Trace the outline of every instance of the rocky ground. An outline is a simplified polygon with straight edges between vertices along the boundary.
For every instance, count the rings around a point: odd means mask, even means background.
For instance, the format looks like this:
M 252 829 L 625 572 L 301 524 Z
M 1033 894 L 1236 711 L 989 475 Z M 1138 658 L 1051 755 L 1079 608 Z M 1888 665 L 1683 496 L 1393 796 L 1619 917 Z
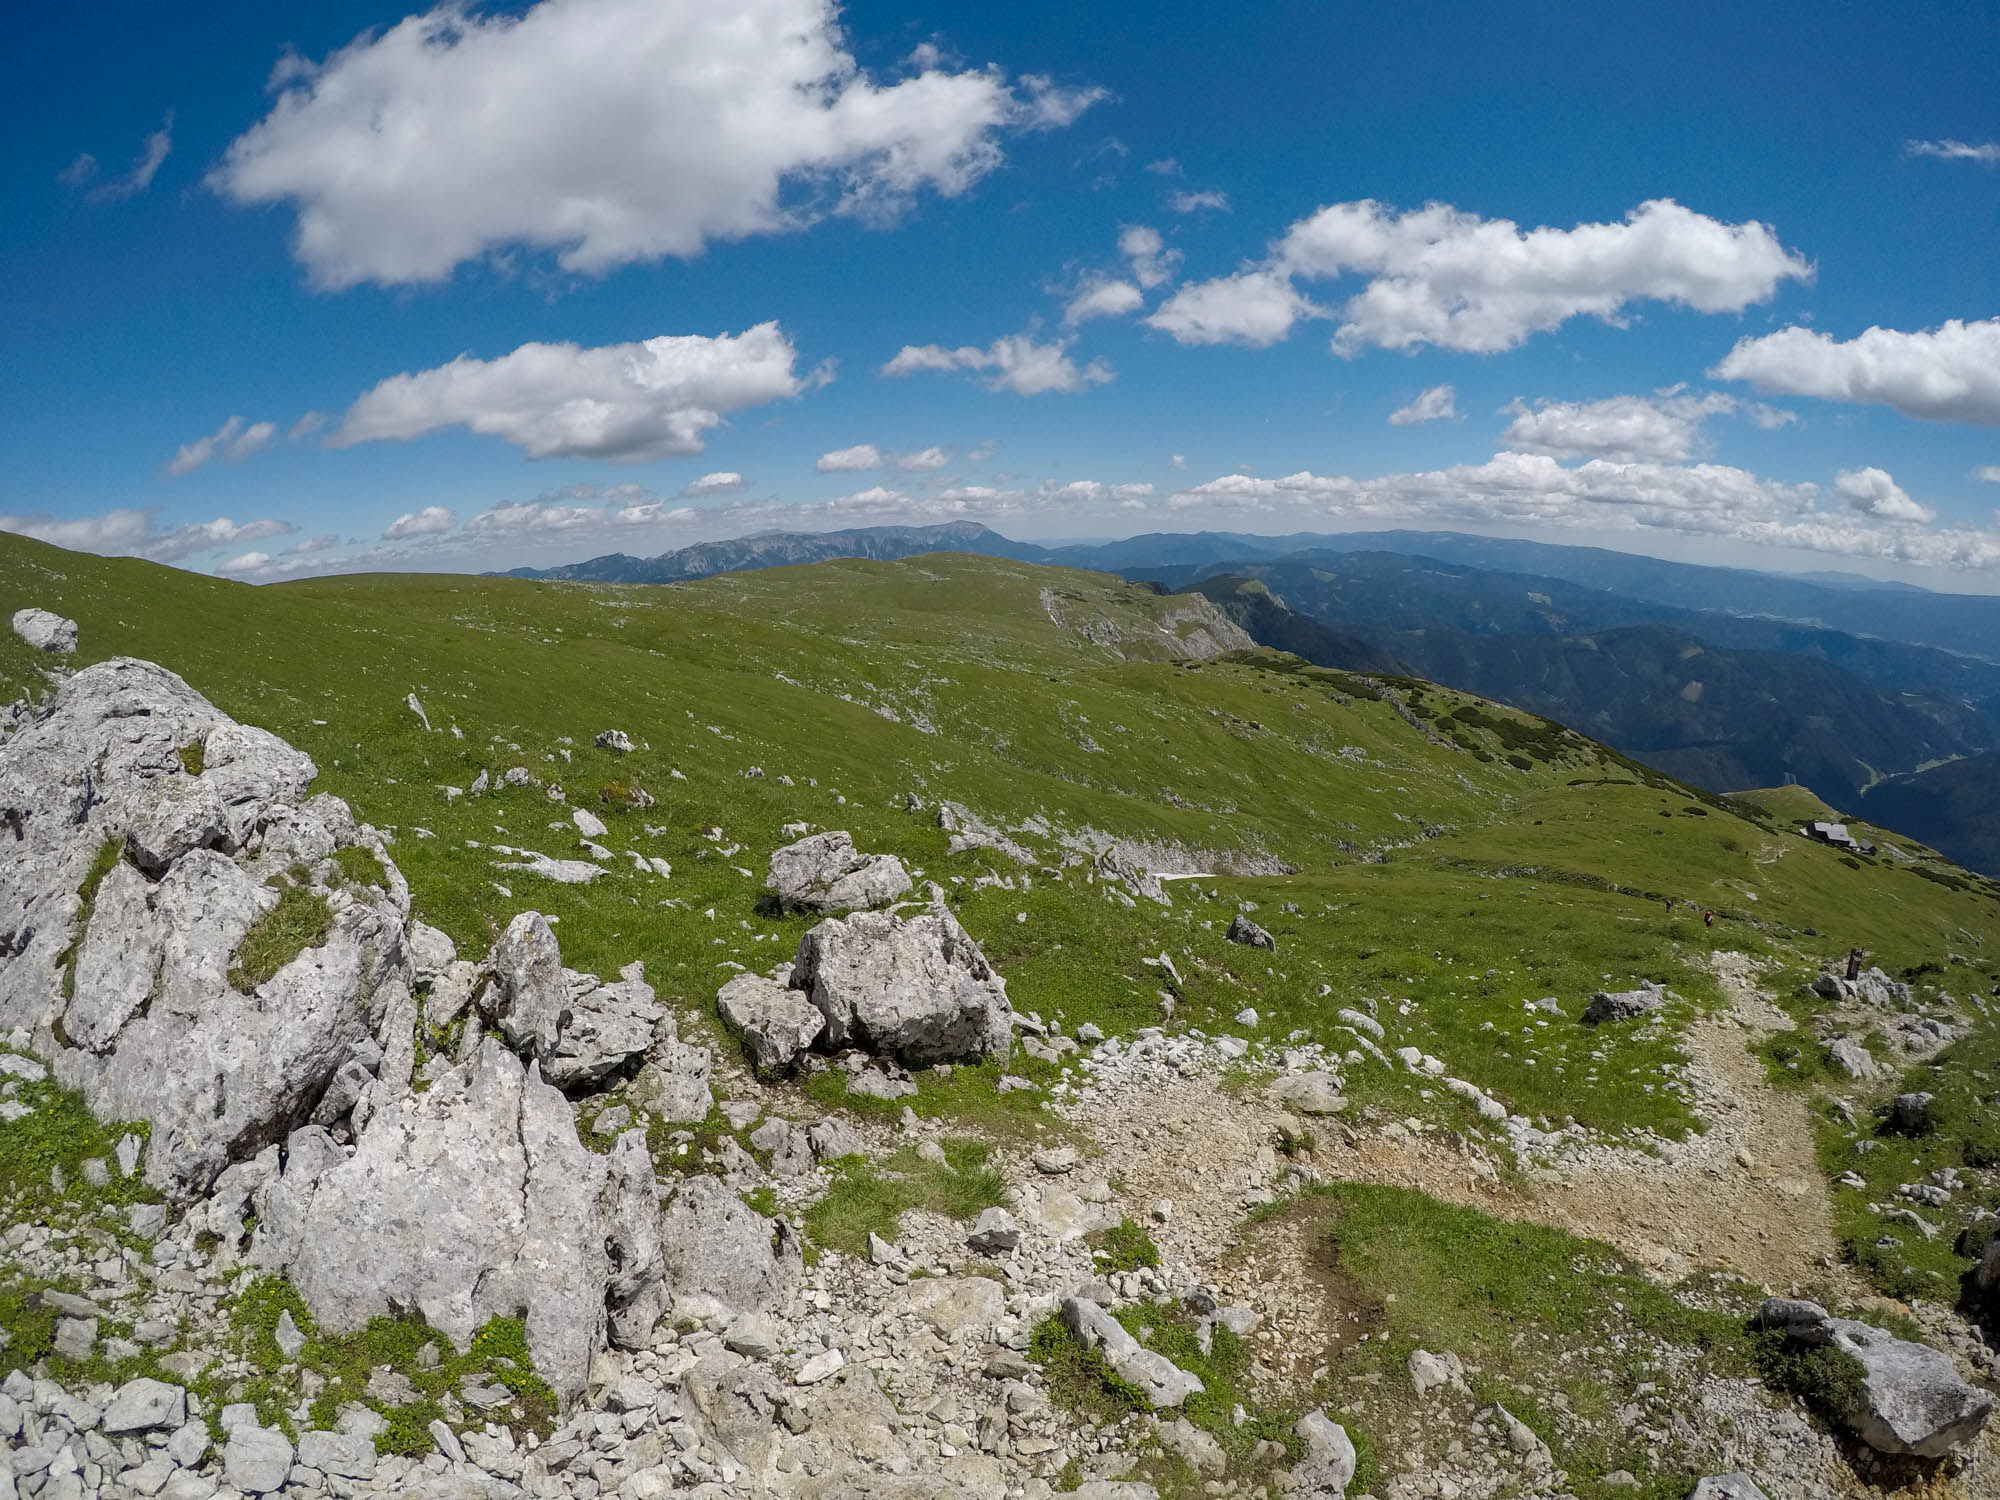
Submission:
M 1836 1258 L 1827 1190 L 1800 1097 L 1773 1089 L 1748 1044 L 1784 1023 L 1746 960 L 1717 959 L 1731 1008 L 1695 1023 L 1684 1076 L 1706 1129 L 1646 1147 L 1521 1118 L 1395 1036 L 1395 1016 L 1343 1012 L 1344 1049 L 1262 1037 L 1250 1011 L 1232 1033 L 1071 1034 L 1020 1013 L 935 889 L 829 831 L 771 855 L 773 900 L 824 915 L 791 962 L 724 987 L 725 1048 L 629 971 L 613 981 L 565 970 L 554 929 L 525 912 L 475 956 L 421 923 L 383 842 L 335 799 L 310 797 L 311 761 L 226 717 L 160 668 L 117 661 L 82 672 L 0 743 L 0 807 L 16 846 L 0 882 L 0 1110 L 20 1147 L 0 1221 L 0 1313 L 6 1316 L 0 1500 L 416 1495 L 651 1500 L 673 1494 L 1140 1500 L 1153 1494 L 1472 1497 L 1686 1493 L 1771 1496 L 2000 1493 L 1984 1338 L 1953 1311 L 1872 1305 Z M 1416 1189 L 1414 1211 L 1465 1213 L 1420 1247 L 1522 1301 L 1454 1332 L 1365 1278 L 1358 1233 L 1361 1187 Z M 1041 1107 L 972 1123 L 921 1118 L 898 1104 L 911 1070 L 1017 1051 L 1048 1065 Z M 1463 1129 L 1350 1101 L 1347 1082 L 1372 1069 L 1413 1076 L 1476 1112 Z M 1488 1241 L 1556 1257 L 1542 1286 L 1509 1289 Z M 1594 1001 L 1630 1022 L 1660 1004 L 1646 987 Z M 1905 1336 L 1776 1295 L 1880 1312 Z M 1811 1403 L 1767 1378 L 1778 1367 L 1824 1381 Z M 1256 949 L 1272 939 L 1242 912 L 1230 938 Z M 821 1074 L 866 1108 L 828 1110 Z

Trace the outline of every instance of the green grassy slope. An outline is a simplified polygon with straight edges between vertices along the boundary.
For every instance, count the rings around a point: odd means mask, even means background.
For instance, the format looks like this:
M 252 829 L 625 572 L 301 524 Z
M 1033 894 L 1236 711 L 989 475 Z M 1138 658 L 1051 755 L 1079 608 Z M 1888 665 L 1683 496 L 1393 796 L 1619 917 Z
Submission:
M 1372 999 L 1398 1044 L 1419 1045 L 1523 1114 L 1677 1133 L 1691 1122 L 1675 1073 L 1675 1025 L 1716 993 L 1705 964 L 1711 947 L 1743 948 L 1801 973 L 1859 943 L 1890 968 L 2000 956 L 2000 891 L 1927 857 L 1917 868 L 1844 860 L 1745 807 L 1699 797 L 1564 730 L 1424 683 L 1371 683 L 1262 651 L 1197 665 L 1165 659 L 1188 602 L 1097 575 L 959 555 L 771 570 L 661 588 L 408 576 L 342 578 L 258 589 L 0 536 L 0 613 L 32 602 L 80 621 L 83 663 L 122 653 L 163 661 L 235 716 L 270 728 L 313 754 L 327 789 L 389 833 L 422 915 L 479 951 L 514 912 L 531 906 L 557 916 L 566 962 L 605 973 L 640 957 L 663 994 L 701 1016 L 734 963 L 761 969 L 790 955 L 804 921 L 759 913 L 766 859 L 792 821 L 851 829 L 861 847 L 894 852 L 952 889 L 962 919 L 1003 970 L 1018 1008 L 1125 1031 L 1162 1020 L 1155 955 L 1170 951 L 1187 982 L 1171 1024 L 1221 1032 L 1248 1005 L 1268 1040 L 1296 1032 L 1346 1047 L 1332 1012 Z M 1202 878 L 1172 884 L 1173 906 L 1125 902 L 1064 851 L 1096 834 L 1173 847 Z M 534 786 L 448 797 L 519 765 L 606 820 L 613 859 L 592 885 L 558 885 L 517 869 L 497 846 L 586 860 L 567 808 Z M 1662 1029 L 1524 1025 L 1524 1003 L 1553 994 L 1572 1019 L 1595 987 L 1662 979 L 1687 998 Z M 948 798 L 1015 829 L 1040 862 L 1030 871 L 992 852 L 949 856 L 933 808 Z M 1397 1109 L 1477 1121 L 1454 1097 L 1420 1101 L 1413 1080 L 1369 1069 L 1351 1087 L 1395 1096 Z M 990 1075 L 924 1082 L 927 1110 L 980 1107 Z M 1276 955 L 1225 943 L 1222 930 L 1243 901 L 1280 939 Z M 33 655 L 10 637 L 0 644 L 0 696 L 36 681 Z M 615 727 L 641 746 L 621 757 L 592 744 Z M 630 852 L 672 862 L 671 879 L 635 869 Z M 623 806 L 629 787 L 658 799 L 649 810 Z M 415 692 L 435 732 L 403 704 Z

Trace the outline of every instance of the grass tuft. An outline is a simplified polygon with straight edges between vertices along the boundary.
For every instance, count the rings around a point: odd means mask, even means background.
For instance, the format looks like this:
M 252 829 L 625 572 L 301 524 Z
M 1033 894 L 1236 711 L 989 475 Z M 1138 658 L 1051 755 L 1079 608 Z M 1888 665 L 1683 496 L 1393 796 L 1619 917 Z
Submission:
M 332 929 L 335 914 L 323 893 L 302 885 L 285 886 L 276 904 L 251 925 L 240 944 L 228 976 L 231 986 L 247 994 L 266 981 L 306 950 L 324 943 Z

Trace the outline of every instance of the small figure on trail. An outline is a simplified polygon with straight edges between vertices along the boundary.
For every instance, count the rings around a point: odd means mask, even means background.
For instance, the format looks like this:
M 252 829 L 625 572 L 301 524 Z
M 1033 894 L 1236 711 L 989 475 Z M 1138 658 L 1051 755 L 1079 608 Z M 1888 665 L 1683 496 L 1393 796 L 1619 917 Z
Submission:
M 1847 959 L 1845 977 L 1850 982 L 1858 980 L 1862 961 L 1865 956 L 1864 951 L 1855 947 L 1850 949 Z
M 1715 919 L 1715 915 L 1712 909 L 1704 909 L 1703 918 L 1705 927 L 1712 928 Z

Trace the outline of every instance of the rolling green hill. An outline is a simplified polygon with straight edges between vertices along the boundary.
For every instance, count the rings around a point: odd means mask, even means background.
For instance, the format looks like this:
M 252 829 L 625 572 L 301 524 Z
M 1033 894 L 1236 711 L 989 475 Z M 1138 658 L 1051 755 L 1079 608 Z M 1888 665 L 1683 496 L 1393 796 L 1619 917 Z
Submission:
M 803 824 L 842 829 L 936 881 L 1003 976 L 1017 1011 L 1130 1040 L 1150 1028 L 1344 1052 L 1348 1118 L 1369 1129 L 1414 1128 L 1504 1161 L 1512 1132 L 1573 1128 L 1593 1142 L 1654 1150 L 1699 1134 L 1692 1027 L 1728 998 L 1725 974 L 1754 970 L 1796 1023 L 1765 1049 L 1774 1066 L 1818 1078 L 1817 1008 L 1804 982 L 1855 947 L 1918 985 L 1919 1005 L 1948 1008 L 2000 981 L 2000 888 L 1915 845 L 1868 860 L 1814 844 L 1795 833 L 1796 807 L 1701 794 L 1553 722 L 1396 673 L 1324 668 L 1242 641 L 1211 604 L 1098 575 L 962 553 L 772 569 L 661 587 L 432 576 L 356 576 L 259 588 L 0 536 L 0 615 L 35 604 L 80 623 L 79 665 L 121 654 L 162 661 L 236 718 L 272 729 L 315 757 L 320 782 L 384 832 L 422 916 L 477 953 L 523 908 L 552 916 L 567 964 L 607 975 L 637 958 L 687 1034 L 731 1047 L 712 1019 L 715 989 L 734 972 L 789 960 L 809 918 L 777 915 L 763 899 L 767 858 Z M 999 1062 L 920 1072 L 915 1097 L 892 1104 L 848 1094 L 837 1066 L 800 1085 L 815 1104 L 893 1120 L 905 1104 L 962 1132 L 1015 1143 L 1048 1138 L 1066 1067 L 1021 1053 Z M 1895 1251 L 1894 1201 L 1870 1178 L 1872 1197 L 1842 1191 L 1838 1232 L 1856 1266 L 1900 1294 L 1943 1287 L 1967 1265 L 1948 1236 Z M 1579 1018 L 1594 990 L 1668 985 L 1657 1023 L 1587 1026 Z M 1983 1021 L 1918 1082 L 1971 1088 L 2000 1043 L 2000 1024 Z M 44 659 L 10 636 L 0 643 L 0 700 L 44 691 Z M 1343 1009 L 1380 1016 L 1388 1047 L 1435 1059 L 1439 1074 L 1363 1056 Z M 1829 1178 L 1870 1121 L 1814 1106 Z M 942 803 L 957 803 L 1019 848 L 951 848 Z M 1276 938 L 1274 952 L 1228 942 L 1225 929 L 1244 910 Z M 602 870 L 586 884 L 542 879 L 529 852 Z M 569 817 L 578 806 L 609 825 L 593 851 Z M 615 728 L 635 743 L 628 755 L 595 743 Z M 1149 898 L 1133 867 L 1173 877 Z M 1924 1148 L 1945 1163 L 1957 1136 Z

